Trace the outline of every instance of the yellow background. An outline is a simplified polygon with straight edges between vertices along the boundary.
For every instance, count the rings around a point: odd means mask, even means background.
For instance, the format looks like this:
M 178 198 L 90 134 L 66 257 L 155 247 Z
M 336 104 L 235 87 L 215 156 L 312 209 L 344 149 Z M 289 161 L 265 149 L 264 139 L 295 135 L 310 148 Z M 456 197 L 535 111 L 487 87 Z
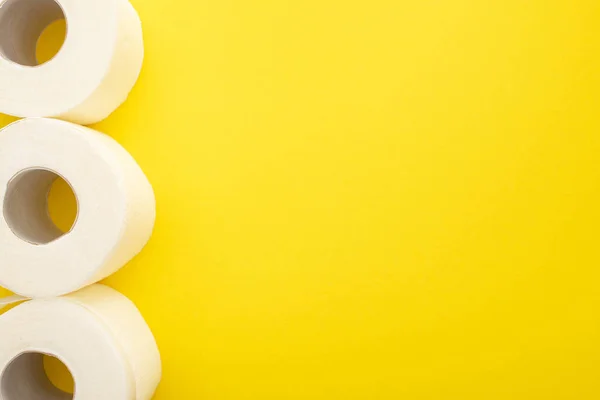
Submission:
M 136 302 L 155 334 L 163 357 L 164 375 L 155 399 L 256 400 L 365 400 L 596 399 L 600 397 L 600 207 L 600 3 L 596 0 L 372 0 L 368 1 L 286 0 L 133 0 L 144 24 L 146 57 L 142 75 L 126 104 L 96 128 L 116 138 L 138 161 L 155 187 L 158 211 L 155 234 L 143 253 L 106 282 Z M 0 116 L 2 127 L 12 119 Z

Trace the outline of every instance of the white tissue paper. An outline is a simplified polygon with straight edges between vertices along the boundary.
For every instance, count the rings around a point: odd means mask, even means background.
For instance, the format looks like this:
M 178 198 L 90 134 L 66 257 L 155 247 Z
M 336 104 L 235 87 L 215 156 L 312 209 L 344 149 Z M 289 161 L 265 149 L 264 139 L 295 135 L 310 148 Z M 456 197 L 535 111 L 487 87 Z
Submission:
M 9 125 L 0 132 L 0 229 L 0 285 L 17 294 L 29 297 L 48 297 L 69 293 L 96 282 L 115 272 L 142 250 L 151 235 L 155 218 L 155 202 L 153 190 L 142 170 L 128 152 L 109 136 L 79 125 L 53 119 L 24 119 Z M 48 214 L 48 193 L 52 183 L 60 176 L 71 186 L 77 200 L 77 217 L 70 231 L 64 233 L 55 226 Z
M 0 0 L 0 113 L 23 117 L 53 117 L 81 124 L 91 124 L 104 119 L 126 100 L 139 75 L 143 59 L 143 43 L 141 22 L 133 6 L 126 0 Z M 51 60 L 39 65 L 36 58 L 36 47 L 39 36 L 49 24 L 63 18 L 66 22 L 66 38 L 60 50 Z
M 161 378 L 161 364 L 159 351 L 152 333 L 135 305 L 120 293 L 103 285 L 96 284 L 63 297 L 31 300 L 23 303 L 4 313 L 0 318 L 0 400 L 69 400 L 73 399 L 90 400 L 150 400 Z M 74 380 L 74 394 L 63 392 L 52 384 L 45 373 L 43 363 L 43 355 L 55 356 L 67 367 Z

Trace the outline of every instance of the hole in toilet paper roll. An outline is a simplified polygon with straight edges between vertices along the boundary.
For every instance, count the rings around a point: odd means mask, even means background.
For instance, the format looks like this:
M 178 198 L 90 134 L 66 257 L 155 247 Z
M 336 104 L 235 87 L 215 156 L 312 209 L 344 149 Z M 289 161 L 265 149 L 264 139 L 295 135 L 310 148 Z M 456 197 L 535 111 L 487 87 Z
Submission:
M 46 374 L 44 367 L 44 357 L 46 354 L 38 352 L 27 352 L 19 355 L 12 360 L 5 368 L 0 379 L 0 388 L 3 400 L 71 400 L 75 397 L 72 393 L 68 393 L 54 386 Z
M 58 20 L 66 20 L 64 12 L 58 3 L 53 0 L 0 0 L 0 56 L 8 60 L 24 66 L 37 66 L 52 59 L 59 51 L 64 41 L 64 36 L 58 40 L 58 45 L 48 44 L 49 48 L 56 47 L 53 54 L 48 55 L 46 50 L 41 52 L 42 56 L 38 62 L 38 41 L 45 29 Z M 60 36 L 60 27 L 50 30 L 50 36 L 56 34 Z M 66 36 L 66 21 L 65 23 L 64 35 Z
M 7 185 L 3 208 L 4 218 L 10 228 L 15 235 L 23 240 L 36 245 L 48 244 L 71 231 L 76 222 L 78 210 L 76 194 L 66 180 L 55 172 L 47 169 L 31 168 L 20 172 L 13 177 Z M 58 197 L 66 206 L 69 200 L 74 203 L 75 211 L 70 214 L 73 218 L 70 224 L 65 224 L 70 213 L 62 216 L 62 230 L 52 219 L 49 208 L 49 197 L 51 189 L 56 180 L 64 180 L 62 192 L 69 191 Z M 70 196 L 63 195 L 70 194 Z
M 45 372 L 48 378 L 53 385 L 64 392 L 74 394 L 74 382 L 73 377 L 67 366 L 58 358 L 50 355 L 44 354 L 43 357 L 43 363 Z
M 66 36 L 66 21 L 62 19 L 50 24 L 42 33 L 37 41 L 36 54 L 36 58 L 39 65 L 49 61 L 56 56 L 62 47 Z
M 69 232 L 72 228 L 77 217 L 77 200 L 71 186 L 63 178 L 58 177 L 51 185 L 48 195 L 48 212 L 51 219 L 56 226 L 63 232 Z

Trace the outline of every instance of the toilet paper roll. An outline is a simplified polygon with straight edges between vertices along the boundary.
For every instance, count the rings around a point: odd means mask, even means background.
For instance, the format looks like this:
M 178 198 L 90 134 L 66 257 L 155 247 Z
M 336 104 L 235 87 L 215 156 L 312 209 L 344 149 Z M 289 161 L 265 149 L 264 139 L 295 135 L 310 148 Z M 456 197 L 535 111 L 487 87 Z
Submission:
M 108 136 L 87 128 L 59 120 L 43 119 L 25 119 L 13 123 L 0 132 L 0 203 L 2 210 L 0 217 L 0 285 L 18 294 L 29 297 L 57 296 L 71 292 L 93 283 L 115 272 L 139 252 L 150 237 L 155 219 L 155 202 L 152 188 L 144 174 L 135 161 L 118 143 Z M 77 200 L 77 217 L 70 231 L 64 233 L 55 226 L 48 214 L 47 195 L 52 184 L 60 176 L 71 186 Z
M 161 378 L 161 365 L 159 352 L 152 333 L 135 305 L 123 295 L 105 286 L 96 284 L 64 297 L 32 300 L 19 305 L 0 316 L 0 400 L 66 400 L 70 399 L 85 400 L 150 400 Z M 44 371 L 43 362 L 44 354 L 58 358 L 69 369 L 75 384 L 74 394 L 65 393 L 51 384 Z
M 54 117 L 82 124 L 95 123 L 105 118 L 124 102 L 138 77 L 143 59 L 143 40 L 140 20 L 132 5 L 126 0 L 0 0 L 0 112 L 21 117 Z M 50 61 L 39 65 L 36 58 L 36 47 L 39 36 L 49 24 L 64 17 L 68 31 L 61 49 Z

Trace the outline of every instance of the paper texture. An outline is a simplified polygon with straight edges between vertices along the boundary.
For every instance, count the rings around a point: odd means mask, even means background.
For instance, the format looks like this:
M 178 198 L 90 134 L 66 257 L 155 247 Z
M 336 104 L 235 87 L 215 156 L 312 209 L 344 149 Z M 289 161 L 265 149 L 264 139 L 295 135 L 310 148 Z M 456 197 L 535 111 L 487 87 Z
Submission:
M 31 300 L 17 306 L 0 316 L 0 400 L 67 400 L 71 399 L 92 400 L 150 400 L 161 378 L 161 364 L 159 352 L 154 337 L 135 305 L 120 293 L 103 285 L 97 284 L 63 297 Z M 75 382 L 74 394 L 62 392 L 50 383 L 43 369 L 43 355 L 50 355 L 59 359 L 67 366 Z
M 108 136 L 93 130 L 63 121 L 48 119 L 25 119 L 11 124 L 0 132 L 0 203 L 3 209 L 0 215 L 0 247 L 3 251 L 0 266 L 0 285 L 17 294 L 29 297 L 46 297 L 66 294 L 96 282 L 118 270 L 142 249 L 151 235 L 155 218 L 155 201 L 152 187 L 136 162 L 118 143 Z M 51 222 L 47 209 L 47 197 L 51 184 L 57 177 L 61 177 L 71 186 L 77 200 L 78 211 L 75 223 L 69 232 L 63 233 Z
M 127 0 L 7 0 L 0 0 L 0 113 L 21 117 L 53 117 L 81 124 L 95 123 L 105 118 L 124 102 L 139 76 L 143 59 L 143 43 L 141 23 L 136 11 Z M 65 18 L 67 29 L 66 37 L 62 47 L 55 57 L 39 66 L 35 56 L 37 40 L 42 32 L 51 22 Z

